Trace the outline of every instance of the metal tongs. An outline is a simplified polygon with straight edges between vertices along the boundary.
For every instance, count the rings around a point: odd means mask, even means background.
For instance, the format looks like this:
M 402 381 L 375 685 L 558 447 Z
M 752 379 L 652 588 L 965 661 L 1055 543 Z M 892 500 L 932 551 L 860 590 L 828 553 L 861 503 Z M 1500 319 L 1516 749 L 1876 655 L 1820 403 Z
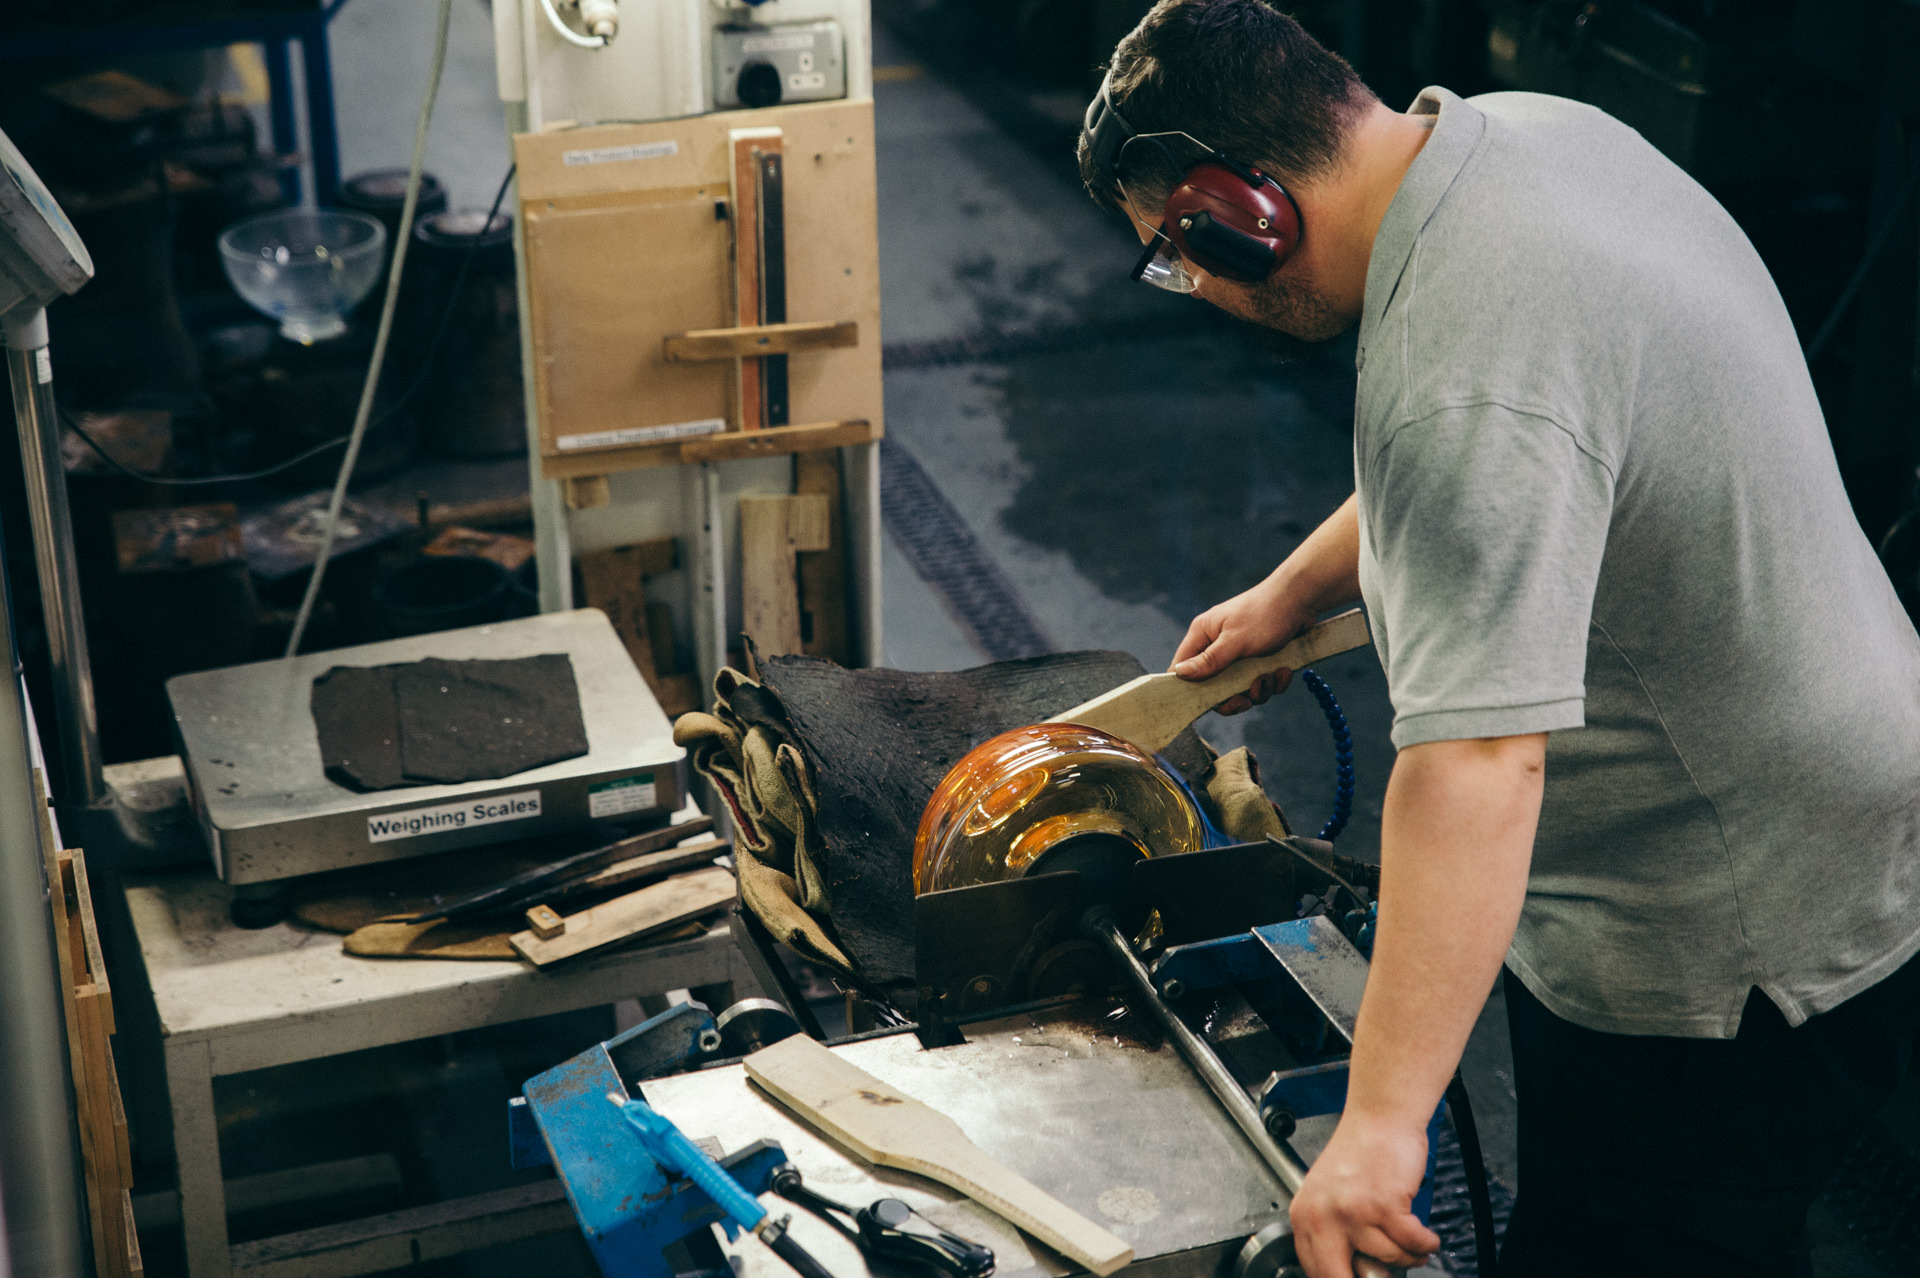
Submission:
M 953 1278 L 987 1278 L 995 1269 L 995 1254 L 988 1248 L 943 1230 L 897 1198 L 882 1198 L 858 1210 L 825 1197 L 804 1186 L 800 1170 L 788 1163 L 774 1170 L 769 1186 L 775 1193 L 815 1213 L 855 1239 L 864 1254 L 871 1259 L 903 1261 L 930 1267 Z

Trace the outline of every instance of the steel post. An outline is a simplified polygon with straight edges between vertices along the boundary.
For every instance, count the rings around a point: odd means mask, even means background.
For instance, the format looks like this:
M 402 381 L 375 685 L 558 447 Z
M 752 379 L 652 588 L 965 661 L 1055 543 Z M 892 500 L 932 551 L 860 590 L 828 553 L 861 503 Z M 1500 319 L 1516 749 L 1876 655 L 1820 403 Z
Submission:
M 20 445 L 44 623 L 58 702 L 55 708 L 65 780 L 62 802 L 90 808 L 104 796 L 94 696 L 79 590 L 77 566 L 60 446 L 60 428 L 55 406 L 45 314 L 43 310 L 5 327 L 6 360 Z

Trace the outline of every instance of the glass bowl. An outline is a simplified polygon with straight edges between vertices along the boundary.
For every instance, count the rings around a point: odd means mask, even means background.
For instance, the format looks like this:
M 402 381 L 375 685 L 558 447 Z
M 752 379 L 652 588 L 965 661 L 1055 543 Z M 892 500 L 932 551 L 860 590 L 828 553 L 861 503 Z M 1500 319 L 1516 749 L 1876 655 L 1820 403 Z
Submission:
M 1206 847 L 1206 831 L 1194 800 L 1157 760 L 1122 739 L 1096 729 L 1068 723 L 1044 723 L 1000 734 L 972 750 L 943 778 L 923 814 L 914 844 L 913 879 L 916 894 L 1007 880 L 1058 869 L 1081 868 L 1089 859 L 1125 861 L 1196 851 Z
M 380 275 L 386 238 L 385 226 L 369 215 L 341 210 L 286 210 L 249 217 L 226 228 L 217 239 L 223 269 L 239 295 L 254 308 L 280 322 L 281 335 L 306 345 L 345 333 L 345 316 L 368 295 Z

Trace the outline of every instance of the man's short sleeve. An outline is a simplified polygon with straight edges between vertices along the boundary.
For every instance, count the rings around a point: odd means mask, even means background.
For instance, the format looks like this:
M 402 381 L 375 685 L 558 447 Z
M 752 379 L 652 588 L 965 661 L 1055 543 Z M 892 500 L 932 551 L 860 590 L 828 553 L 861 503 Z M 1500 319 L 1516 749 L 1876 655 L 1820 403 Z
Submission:
M 1398 748 L 1431 741 L 1516 735 L 1582 726 L 1587 632 L 1613 502 L 1614 474 L 1565 429 L 1548 419 L 1494 404 L 1448 409 L 1404 426 L 1362 466 L 1361 509 L 1373 560 L 1368 603 L 1389 639 L 1384 652 L 1395 719 L 1391 737 Z

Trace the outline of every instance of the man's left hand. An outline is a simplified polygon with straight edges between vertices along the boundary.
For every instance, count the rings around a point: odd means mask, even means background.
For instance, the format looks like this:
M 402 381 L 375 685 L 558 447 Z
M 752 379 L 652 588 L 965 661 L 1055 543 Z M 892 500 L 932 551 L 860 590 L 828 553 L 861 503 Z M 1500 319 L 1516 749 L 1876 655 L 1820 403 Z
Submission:
M 1410 1206 L 1425 1177 L 1428 1149 L 1424 1130 L 1350 1113 L 1343 1116 L 1329 1144 L 1313 1164 L 1302 1187 L 1291 1203 L 1291 1219 L 1299 1261 L 1311 1278 L 1352 1278 L 1356 1252 L 1397 1266 L 1418 1267 L 1440 1246 L 1440 1238 L 1415 1217 Z

